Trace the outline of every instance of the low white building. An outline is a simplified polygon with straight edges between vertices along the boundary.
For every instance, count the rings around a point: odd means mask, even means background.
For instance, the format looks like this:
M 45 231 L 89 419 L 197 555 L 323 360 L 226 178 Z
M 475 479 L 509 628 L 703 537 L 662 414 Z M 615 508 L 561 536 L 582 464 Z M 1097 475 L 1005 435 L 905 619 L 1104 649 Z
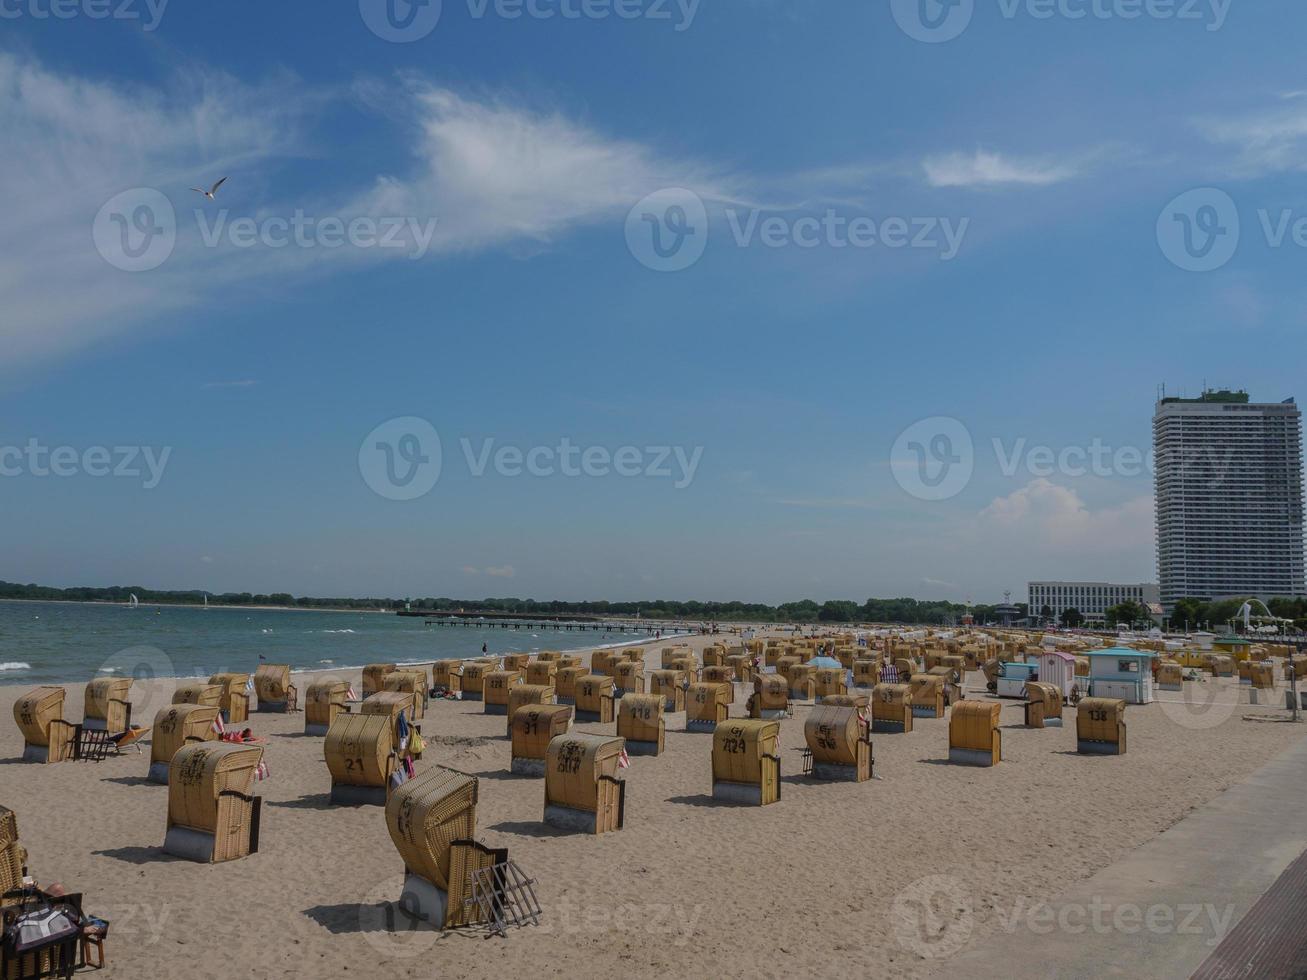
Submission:
M 1050 610 L 1052 621 L 1059 621 L 1063 611 L 1071 607 L 1080 612 L 1087 622 L 1104 623 L 1106 609 L 1126 601 L 1133 601 L 1146 607 L 1160 602 L 1159 585 L 1150 583 L 1122 584 L 1094 582 L 1034 581 L 1028 583 L 1029 616 L 1036 618 L 1050 614 L 1044 612 L 1045 606 Z

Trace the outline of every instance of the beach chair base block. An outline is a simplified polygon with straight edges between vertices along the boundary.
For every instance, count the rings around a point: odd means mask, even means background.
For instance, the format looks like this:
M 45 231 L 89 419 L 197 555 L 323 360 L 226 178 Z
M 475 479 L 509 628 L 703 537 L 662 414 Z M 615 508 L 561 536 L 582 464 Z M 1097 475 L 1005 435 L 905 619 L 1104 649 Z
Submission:
M 634 740 L 627 738 L 624 744 L 629 755 L 650 756 L 656 756 L 660 754 L 660 744 L 655 741 L 644 741 Z
M 545 760 L 541 759 L 521 758 L 512 758 L 510 766 L 511 772 L 516 775 L 532 777 L 543 777 L 545 773 Z
M 483 703 L 483 713 L 487 715 L 507 716 L 507 704 Z
M 465 701 L 483 702 L 483 692 L 464 691 L 462 698 Z
M 305 724 L 304 734 L 307 736 L 316 737 L 325 737 L 330 726 L 321 724 Z
M 29 744 L 25 744 L 22 757 L 22 761 L 29 763 L 38 763 L 43 764 L 47 762 L 49 757 L 49 747 Z
M 722 781 L 714 781 L 712 789 L 712 795 L 714 799 L 726 802 L 757 806 L 762 805 L 762 787 L 758 785 L 737 783 Z
M 1099 741 L 1077 740 L 1077 753 L 1084 754 L 1117 755 L 1123 754 L 1123 751 L 1118 743 L 1103 742 Z
M 107 721 L 102 718 L 85 718 L 82 723 L 82 729 L 88 731 L 107 731 Z
M 397 906 L 402 915 L 425 922 L 438 929 L 444 929 L 448 910 L 448 893 L 420 876 L 406 872 L 402 891 Z
M 256 710 L 259 713 L 278 713 L 283 714 L 287 713 L 287 701 L 266 701 L 260 700 L 257 705 Z
M 872 732 L 882 734 L 904 734 L 906 725 L 901 721 L 883 720 L 873 719 L 872 726 Z
M 163 849 L 166 853 L 185 859 L 203 863 L 212 863 L 215 845 L 214 835 L 185 827 L 175 826 L 168 829 L 165 838 Z
M 686 724 L 686 732 L 692 732 L 710 734 L 714 733 L 718 723 L 714 720 L 687 719 Z
M 790 717 L 790 713 L 788 709 L 771 709 L 763 708 L 758 710 L 758 718 L 765 720 L 778 720 Z
M 1182 684 L 1159 684 L 1157 689 L 1165 691 L 1182 692 L 1183 688 Z
M 575 809 L 554 804 L 546 804 L 543 819 L 546 824 L 555 828 L 592 834 L 596 833 L 597 821 L 597 816 L 594 812 Z
M 1050 727 L 1063 728 L 1063 718 L 1045 718 L 1043 723 L 1045 727 Z
M 932 706 L 921 706 L 913 705 L 912 710 L 913 718 L 938 718 L 943 716 Z
M 332 786 L 329 798 L 331 804 L 346 806 L 363 806 L 367 805 L 384 806 L 387 801 L 386 787 L 340 784 Z
M 152 762 L 147 773 L 147 779 L 152 782 L 164 785 L 168 785 L 170 764 L 167 762 Z
M 575 705 L 575 697 L 568 695 L 557 695 L 555 699 L 557 704 L 570 705 Z
M 811 775 L 814 779 L 829 781 L 837 781 L 860 782 L 869 778 L 869 774 L 865 770 L 861 771 L 857 765 L 846 765 L 813 760 Z
M 984 767 L 993 767 L 999 760 L 993 750 L 981 750 L 956 747 L 949 747 L 949 761 L 954 764 Z
M 586 711 L 578 709 L 575 713 L 575 721 L 578 723 L 603 723 L 603 718 L 600 712 Z

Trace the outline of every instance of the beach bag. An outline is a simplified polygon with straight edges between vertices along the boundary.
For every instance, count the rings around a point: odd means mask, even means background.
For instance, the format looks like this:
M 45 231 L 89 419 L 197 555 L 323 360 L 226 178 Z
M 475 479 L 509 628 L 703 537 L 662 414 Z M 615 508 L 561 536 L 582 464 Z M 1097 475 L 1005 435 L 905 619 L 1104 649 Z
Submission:
M 420 733 L 415 729 L 410 736 L 408 746 L 410 753 L 415 756 L 421 756 L 425 748 L 425 743 Z
M 18 916 L 6 931 L 4 939 L 7 947 L 17 954 L 44 948 L 77 936 L 81 929 L 80 917 L 75 909 L 67 905 L 51 905 Z

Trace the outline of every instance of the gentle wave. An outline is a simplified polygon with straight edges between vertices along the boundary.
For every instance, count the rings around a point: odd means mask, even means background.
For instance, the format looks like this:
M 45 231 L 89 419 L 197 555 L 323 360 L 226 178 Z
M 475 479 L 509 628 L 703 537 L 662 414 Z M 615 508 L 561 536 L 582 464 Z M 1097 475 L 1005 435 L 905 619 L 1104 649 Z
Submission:
M 23 662 L 4 662 L 0 664 L 0 671 L 8 671 L 27 670 L 31 669 L 31 664 Z

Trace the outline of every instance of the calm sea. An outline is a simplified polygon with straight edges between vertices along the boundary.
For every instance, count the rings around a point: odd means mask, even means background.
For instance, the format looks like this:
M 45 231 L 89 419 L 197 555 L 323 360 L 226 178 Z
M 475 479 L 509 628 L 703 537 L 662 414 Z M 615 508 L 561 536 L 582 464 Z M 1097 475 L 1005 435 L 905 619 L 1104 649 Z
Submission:
M 133 610 L 124 606 L 0 601 L 0 684 L 69 683 L 111 674 L 141 676 L 205 676 L 222 671 L 253 672 L 262 656 L 270 663 L 288 663 L 296 670 L 350 669 L 374 662 L 410 663 L 478 655 L 484 642 L 492 653 L 565 650 L 637 640 L 634 633 L 425 626 L 422 619 L 370 613 L 139 606 Z

